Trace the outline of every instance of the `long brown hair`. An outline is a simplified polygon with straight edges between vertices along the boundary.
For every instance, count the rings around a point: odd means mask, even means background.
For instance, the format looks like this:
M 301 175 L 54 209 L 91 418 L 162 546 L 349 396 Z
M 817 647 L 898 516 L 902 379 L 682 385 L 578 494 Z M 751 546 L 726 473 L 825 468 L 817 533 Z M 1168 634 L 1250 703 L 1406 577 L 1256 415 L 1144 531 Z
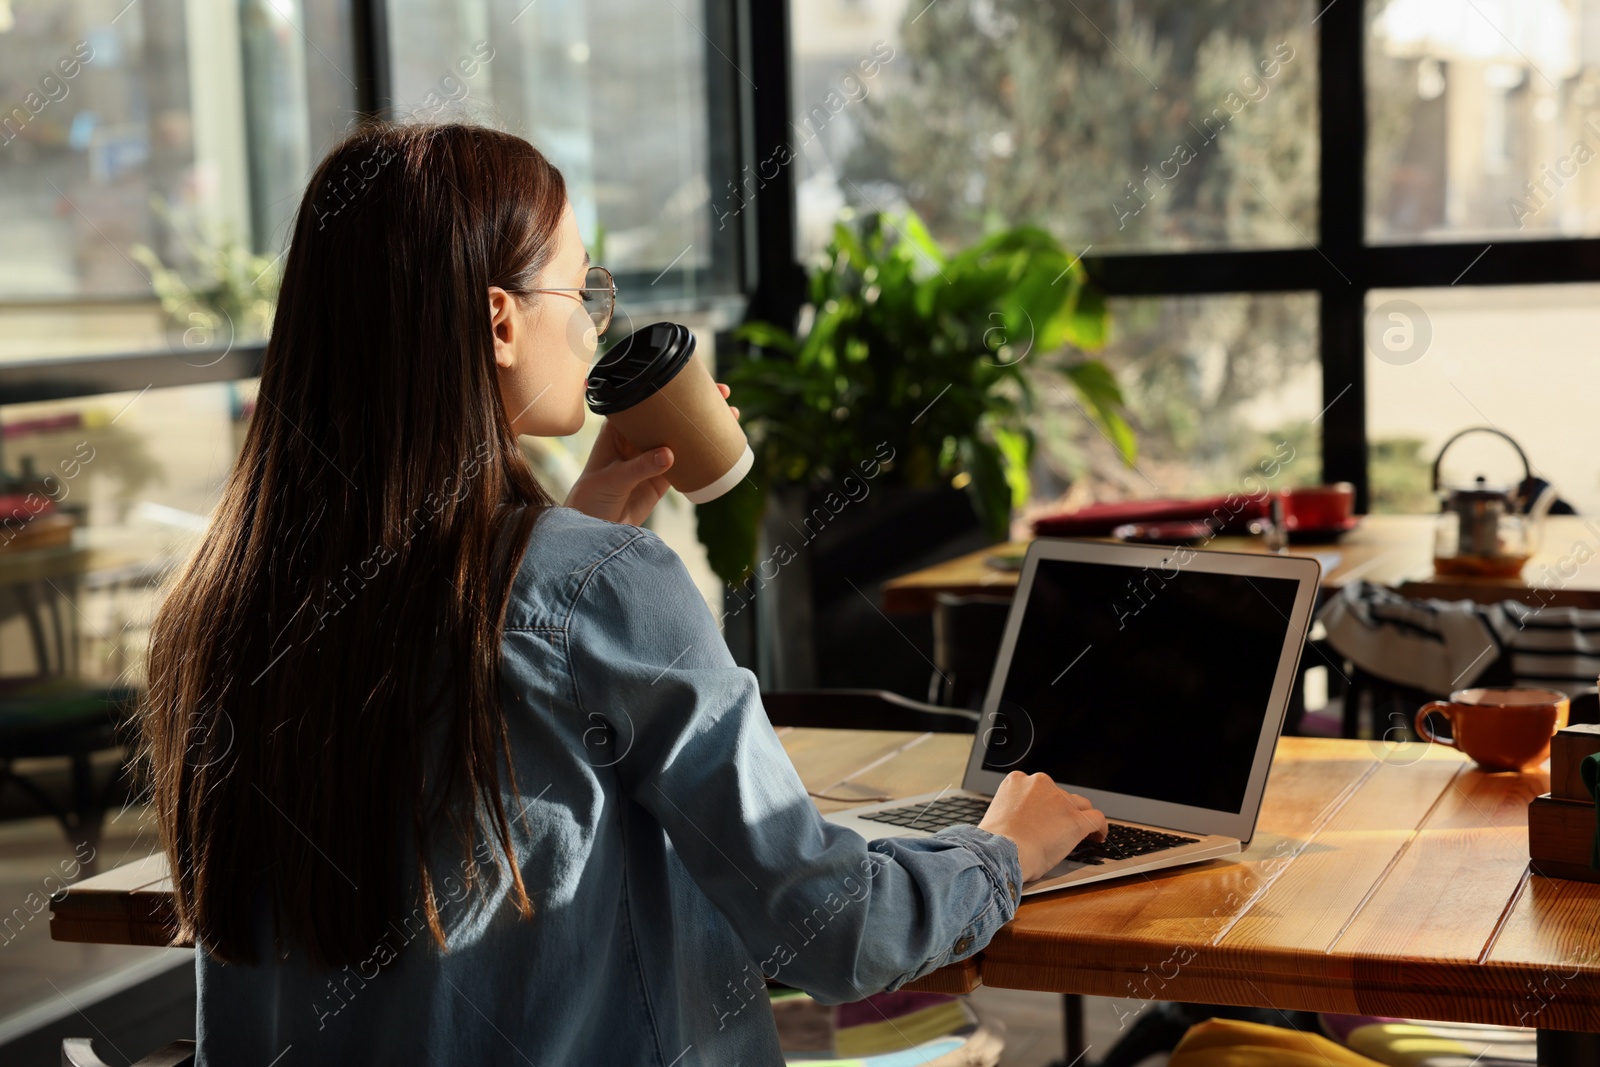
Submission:
M 225 962 L 258 963 L 249 905 L 258 882 L 268 881 L 279 936 L 304 947 L 311 965 L 338 967 L 370 955 L 391 920 L 421 903 L 436 944 L 446 944 L 429 863 L 433 830 L 443 821 L 466 852 L 485 828 L 512 872 L 512 898 L 525 919 L 533 910 L 514 861 L 495 758 L 511 768 L 499 692 L 499 651 L 509 586 L 540 508 L 553 503 L 523 460 L 500 397 L 486 290 L 530 291 L 553 254 L 567 196 L 561 175 L 537 150 L 519 138 L 477 126 L 371 124 L 349 135 L 317 168 L 299 208 L 252 421 L 211 526 L 159 610 L 151 634 L 148 695 L 140 735 L 174 890 L 179 932 Z M 428 751 L 429 726 L 445 730 L 439 751 Z

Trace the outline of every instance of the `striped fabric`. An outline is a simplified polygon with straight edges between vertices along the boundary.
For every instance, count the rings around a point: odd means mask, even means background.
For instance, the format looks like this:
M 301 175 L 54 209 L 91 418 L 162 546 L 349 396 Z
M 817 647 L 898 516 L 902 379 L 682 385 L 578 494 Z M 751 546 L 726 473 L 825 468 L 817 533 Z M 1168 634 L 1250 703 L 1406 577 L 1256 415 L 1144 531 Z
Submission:
M 1600 611 L 1561 607 L 1536 607 L 1510 600 L 1487 606 L 1466 601 L 1410 600 L 1390 589 L 1363 581 L 1345 586 L 1318 614 L 1332 647 L 1366 673 L 1387 681 L 1442 695 L 1476 684 L 1542 686 L 1572 694 L 1594 685 L 1600 673 Z
M 1510 656 L 1510 673 L 1519 684 L 1542 685 L 1572 693 L 1593 684 L 1600 673 L 1600 611 L 1566 607 L 1536 609 L 1513 600 L 1494 606 L 1505 620 L 1501 628 Z

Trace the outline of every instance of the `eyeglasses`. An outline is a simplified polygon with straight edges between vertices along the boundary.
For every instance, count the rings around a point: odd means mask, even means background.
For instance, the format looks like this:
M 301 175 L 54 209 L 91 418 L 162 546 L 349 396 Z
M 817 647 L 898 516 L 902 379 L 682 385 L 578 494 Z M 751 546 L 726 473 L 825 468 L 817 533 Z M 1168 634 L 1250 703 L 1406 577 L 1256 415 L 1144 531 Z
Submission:
M 530 292 L 575 293 L 590 316 L 598 335 L 603 335 L 612 318 L 615 308 L 617 290 L 614 277 L 607 268 L 600 266 L 591 266 L 586 273 L 586 285 L 581 288 L 540 288 L 529 290 Z

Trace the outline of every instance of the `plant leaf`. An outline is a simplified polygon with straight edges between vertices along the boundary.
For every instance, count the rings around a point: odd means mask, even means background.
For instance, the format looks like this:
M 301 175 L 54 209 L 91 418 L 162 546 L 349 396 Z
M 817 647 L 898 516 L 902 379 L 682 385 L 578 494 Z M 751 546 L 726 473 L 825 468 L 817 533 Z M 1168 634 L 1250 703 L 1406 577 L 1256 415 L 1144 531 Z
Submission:
M 798 351 L 799 343 L 792 332 L 770 322 L 757 320 L 742 324 L 734 332 L 734 337 L 761 348 L 770 349 L 792 355 Z
M 1091 285 L 1083 285 L 1063 325 L 1063 340 L 1085 350 L 1093 351 L 1103 347 L 1108 338 L 1110 320 L 1103 292 Z
M 975 436 L 961 440 L 959 447 L 964 469 L 970 476 L 971 480 L 966 487 L 987 535 L 997 540 L 1007 539 L 1010 529 L 1012 491 L 1005 474 L 1000 451 L 995 445 Z
M 1101 426 L 1126 464 L 1131 467 L 1137 459 L 1137 444 L 1135 435 L 1122 414 L 1125 404 L 1120 388 L 1110 370 L 1100 360 L 1086 360 L 1067 367 L 1064 372 L 1089 407 L 1089 413 Z
M 1010 507 L 1019 509 L 1026 505 L 1031 487 L 1029 469 L 1034 443 L 1031 435 L 1026 431 L 1013 430 L 993 425 L 990 432 L 1004 461 L 1004 476 L 1011 492 Z
M 899 219 L 897 226 L 899 233 L 925 257 L 927 261 L 936 267 L 942 268 L 947 263 L 947 257 L 918 215 L 913 211 L 907 210 Z
M 862 242 L 851 228 L 841 222 L 835 224 L 833 231 L 834 259 L 841 257 L 847 265 L 858 272 L 864 272 L 872 261 Z
M 1106 343 L 1107 307 L 1082 264 L 1043 228 L 1022 227 L 990 233 L 972 246 L 947 254 L 915 214 L 865 213 L 841 222 L 810 275 L 810 322 L 803 336 L 768 323 L 746 324 L 722 378 L 736 390 L 750 440 L 762 456 L 756 484 L 826 487 L 880 441 L 898 452 L 887 479 L 905 486 L 941 485 L 957 469 L 968 474 L 967 492 L 989 535 L 1005 537 L 1014 508 L 1027 500 L 1030 461 L 1038 445 L 1028 425 L 1041 372 L 1064 375 L 1072 384 L 1076 401 L 1130 464 L 1136 447 L 1116 380 L 1102 363 L 1087 360 L 1063 367 L 1062 349 L 1092 350 Z M 749 486 L 700 508 L 701 537 L 719 577 L 736 581 L 749 574 L 757 548 L 763 500 L 741 501 Z
M 709 565 L 721 580 L 731 586 L 738 586 L 752 575 L 755 566 L 758 534 L 766 504 L 766 488 L 755 477 L 744 479 L 730 491 L 713 500 L 696 506 L 697 537 L 706 550 Z

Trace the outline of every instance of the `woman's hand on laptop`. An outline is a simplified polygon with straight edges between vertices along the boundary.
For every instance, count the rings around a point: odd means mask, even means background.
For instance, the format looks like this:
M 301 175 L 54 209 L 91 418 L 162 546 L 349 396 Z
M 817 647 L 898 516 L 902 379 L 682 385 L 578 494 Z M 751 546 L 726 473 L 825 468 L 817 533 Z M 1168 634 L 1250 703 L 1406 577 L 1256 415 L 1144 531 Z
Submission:
M 1035 881 L 1055 866 L 1084 839 L 1104 840 L 1107 830 L 1106 818 L 1087 798 L 1061 790 L 1048 774 L 1029 774 L 1014 770 L 1003 779 L 979 827 L 989 832 L 1010 838 L 1017 846 L 1024 882 Z

